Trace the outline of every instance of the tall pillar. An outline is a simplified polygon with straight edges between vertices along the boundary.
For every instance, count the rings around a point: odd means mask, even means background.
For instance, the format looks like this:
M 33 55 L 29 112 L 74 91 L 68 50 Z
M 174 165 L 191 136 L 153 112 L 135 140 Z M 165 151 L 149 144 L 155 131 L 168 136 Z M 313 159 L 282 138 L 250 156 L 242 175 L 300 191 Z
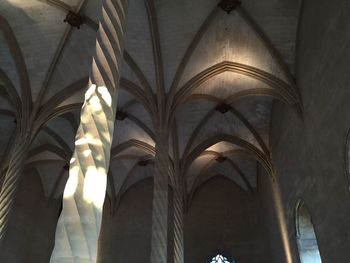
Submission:
M 15 145 L 11 153 L 11 157 L 9 161 L 8 168 L 6 172 L 3 184 L 1 189 L 0 196 L 0 242 L 1 242 L 5 233 L 11 211 L 22 174 L 24 166 L 31 143 L 31 136 L 30 132 L 25 132 L 19 135 L 15 142 Z
M 50 262 L 96 262 L 97 254 L 98 238 L 101 226 L 102 208 L 105 196 L 107 183 L 107 173 L 109 166 L 116 111 L 117 93 L 120 76 L 120 69 L 122 62 L 125 30 L 126 24 L 127 0 L 102 0 L 102 8 L 96 42 L 96 50 L 94 55 L 90 77 L 89 87 L 85 95 L 85 101 L 81 111 L 81 121 L 76 135 L 75 150 L 70 164 L 69 177 L 64 193 L 63 210 L 57 227 L 55 247 Z
M 167 262 L 167 257 L 168 253 L 167 249 L 168 243 L 167 237 L 168 227 L 168 185 L 170 166 L 169 157 L 168 159 L 169 150 L 168 152 L 169 146 L 168 137 L 167 133 L 162 132 L 158 132 L 156 142 L 155 167 L 153 195 L 152 224 L 151 254 L 151 263 L 162 263 Z
M 178 185 L 174 187 L 173 202 L 174 214 L 173 218 L 174 234 L 173 232 L 174 244 L 174 263 L 184 263 L 184 194 L 184 190 L 182 185 Z

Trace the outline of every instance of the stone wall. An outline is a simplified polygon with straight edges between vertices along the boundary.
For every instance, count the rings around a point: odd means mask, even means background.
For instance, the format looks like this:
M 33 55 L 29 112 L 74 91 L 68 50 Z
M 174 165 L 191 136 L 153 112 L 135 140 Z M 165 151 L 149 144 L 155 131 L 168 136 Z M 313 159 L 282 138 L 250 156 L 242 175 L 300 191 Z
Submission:
M 253 196 L 243 191 L 230 181 L 222 177 L 216 177 L 202 186 L 196 193 L 188 212 L 185 217 L 185 262 L 205 262 L 208 256 L 218 252 L 224 252 L 236 259 L 238 263 L 243 262 L 257 263 L 270 262 L 271 255 L 266 228 L 265 213 L 262 208 L 262 200 L 260 191 Z M 61 203 L 57 200 L 48 200 L 44 195 L 39 175 L 33 171 L 31 172 L 26 171 L 19 192 L 9 227 L 9 236 L 5 238 L 0 255 L 0 262 L 23 263 L 48 263 L 53 246 L 55 230 Z M 113 213 L 109 201 L 105 202 L 102 231 L 99 246 L 99 262 L 126 262 L 131 263 L 150 262 L 152 210 L 152 190 L 153 186 L 152 177 L 135 185 L 124 194 L 117 209 Z M 173 252 L 169 246 L 169 263 Z M 172 237 L 169 233 L 169 242 Z
M 57 222 L 61 208 L 62 200 L 50 199 L 45 197 L 40 176 L 35 170 L 26 170 L 23 175 L 9 223 L 7 232 L 0 247 L 0 262 L 9 263 L 48 263 L 54 246 L 54 238 Z
M 238 187 L 226 178 L 221 177 L 215 177 L 203 185 L 196 193 L 185 219 L 185 262 L 206 262 L 208 256 L 223 252 L 229 256 L 234 258 L 238 263 L 242 262 L 257 263 L 270 262 L 270 249 L 265 225 L 264 216 L 261 209 L 261 200 L 258 192 L 253 196 Z
M 350 126 L 350 76 L 349 72 L 350 64 L 349 48 L 350 44 L 350 24 L 348 18 L 350 11 L 350 1 L 345 1 L 306 0 L 303 5 L 298 39 L 297 54 L 297 85 L 300 91 L 304 108 L 304 117 L 302 121 L 290 108 L 279 103 L 274 105 L 271 138 L 271 143 L 273 158 L 280 184 L 285 211 L 289 229 L 291 244 L 295 262 L 299 262 L 295 242 L 295 209 L 298 199 L 303 199 L 310 210 L 313 221 L 323 263 L 344 263 L 349 262 L 350 229 L 349 225 L 350 211 L 350 195 L 344 171 L 344 145 L 347 132 Z M 284 261 L 277 258 L 274 262 L 279 263 Z
M 125 193 L 122 198 L 118 208 L 111 214 L 112 209 L 109 202 L 105 202 L 103 219 L 99 245 L 99 258 L 98 262 L 105 263 L 125 262 L 129 263 L 150 262 L 152 214 L 153 180 L 153 178 L 149 178 L 138 183 Z

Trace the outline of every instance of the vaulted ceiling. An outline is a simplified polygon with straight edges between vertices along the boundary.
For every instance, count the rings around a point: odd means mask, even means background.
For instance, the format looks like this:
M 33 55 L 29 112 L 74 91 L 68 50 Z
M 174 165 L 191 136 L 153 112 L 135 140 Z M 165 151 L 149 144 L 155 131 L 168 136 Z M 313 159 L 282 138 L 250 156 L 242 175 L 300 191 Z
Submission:
M 169 157 L 181 164 L 180 177 L 184 179 L 189 199 L 204 182 L 217 175 L 226 176 L 248 193 L 253 193 L 257 186 L 258 163 L 270 163 L 269 134 L 273 101 L 277 99 L 293 108 L 296 114 L 300 113 L 300 102 L 293 75 L 296 34 L 298 15 L 298 1 L 283 0 L 275 1 L 243 0 L 241 6 L 229 14 L 219 8 L 216 0 L 173 1 L 169 0 L 130 0 L 124 59 L 118 99 L 118 110 L 113 145 L 108 194 L 117 200 L 134 184 L 153 175 L 153 162 L 155 141 L 156 105 L 160 101 L 168 103 L 167 114 L 175 124 L 171 128 Z M 100 1 L 92 0 L 1 0 L 0 5 L 0 148 L 1 167 L 5 170 L 12 139 L 26 112 L 39 108 L 39 113 L 31 120 L 39 131 L 34 140 L 27 165 L 36 168 L 41 176 L 47 196 L 58 196 L 62 193 L 67 174 L 67 165 L 73 150 L 75 131 L 78 125 L 80 108 L 83 101 L 94 49 Z M 78 30 L 63 21 L 69 11 L 80 14 L 84 21 Z

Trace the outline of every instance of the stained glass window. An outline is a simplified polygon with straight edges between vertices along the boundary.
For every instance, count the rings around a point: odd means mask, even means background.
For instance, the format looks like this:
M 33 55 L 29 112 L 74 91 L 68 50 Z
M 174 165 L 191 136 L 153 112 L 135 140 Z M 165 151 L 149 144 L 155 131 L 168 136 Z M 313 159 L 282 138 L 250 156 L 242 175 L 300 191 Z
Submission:
M 212 258 L 210 262 L 211 263 L 230 263 L 227 259 L 227 258 L 222 255 L 218 254 L 218 255 Z M 234 263 L 233 261 L 232 263 Z

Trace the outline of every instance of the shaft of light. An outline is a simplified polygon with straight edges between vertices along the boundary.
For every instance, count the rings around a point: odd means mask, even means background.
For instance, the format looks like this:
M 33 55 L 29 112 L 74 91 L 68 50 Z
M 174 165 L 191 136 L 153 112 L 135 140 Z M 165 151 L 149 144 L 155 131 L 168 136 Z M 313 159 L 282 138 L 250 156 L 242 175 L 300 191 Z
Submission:
M 92 84 L 87 91 L 85 97 L 85 102 L 82 108 L 81 115 L 81 122 L 77 132 L 75 144 L 75 151 L 70 163 L 69 178 L 66 185 L 64 193 L 64 205 L 61 217 L 58 226 L 56 236 L 56 245 L 52 257 L 51 262 L 63 262 L 70 257 L 88 262 L 96 262 L 97 256 L 97 244 L 101 222 L 103 205 L 106 191 L 107 181 L 107 172 L 106 167 L 108 167 L 110 158 L 110 146 L 112 142 L 113 124 L 113 119 L 114 113 L 112 105 L 112 96 L 105 87 L 98 87 Z M 67 254 L 65 250 L 69 250 L 71 254 Z M 69 244 L 70 248 L 66 246 Z
M 278 220 L 279 228 L 283 245 L 285 260 L 286 263 L 293 263 L 292 253 L 291 250 L 291 246 L 289 238 L 287 225 L 284 212 L 283 204 L 280 191 L 278 182 L 276 182 L 272 187 L 273 198 Z

